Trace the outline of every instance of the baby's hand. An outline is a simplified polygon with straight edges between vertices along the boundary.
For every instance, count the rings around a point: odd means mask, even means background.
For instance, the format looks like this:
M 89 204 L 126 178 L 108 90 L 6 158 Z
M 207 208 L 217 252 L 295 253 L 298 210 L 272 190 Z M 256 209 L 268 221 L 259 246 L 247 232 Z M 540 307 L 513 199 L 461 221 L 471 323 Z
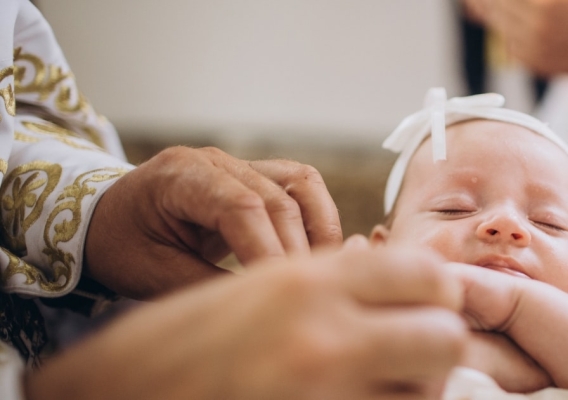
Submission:
M 470 326 L 476 330 L 506 332 L 514 322 L 516 314 L 525 294 L 525 288 L 533 282 L 529 279 L 510 275 L 505 273 L 467 264 L 453 263 L 448 263 L 451 273 L 459 278 L 464 283 L 464 303 L 463 314 Z
M 462 313 L 473 330 L 499 332 L 505 334 L 540 366 L 551 377 L 554 384 L 558 387 L 568 389 L 568 371 L 565 366 L 568 355 L 568 347 L 565 340 L 565 335 L 568 330 L 568 309 L 563 305 L 568 304 L 568 293 L 543 282 L 511 275 L 485 268 L 470 265 L 451 263 L 448 272 L 459 278 L 463 284 L 464 294 Z
M 464 357 L 460 364 L 483 372 L 491 377 L 505 390 L 509 392 L 526 393 L 535 391 L 552 385 L 552 381 L 549 375 L 528 355 L 511 340 L 503 334 L 492 332 L 472 332 L 466 346 Z

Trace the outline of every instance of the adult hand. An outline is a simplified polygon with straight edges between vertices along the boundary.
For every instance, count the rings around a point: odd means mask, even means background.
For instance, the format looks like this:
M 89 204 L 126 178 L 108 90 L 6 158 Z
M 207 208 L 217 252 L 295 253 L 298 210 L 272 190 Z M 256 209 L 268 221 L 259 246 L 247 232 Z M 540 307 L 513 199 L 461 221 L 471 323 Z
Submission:
M 483 22 L 502 35 L 509 47 L 511 54 L 522 62 L 530 69 L 537 73 L 544 75 L 550 75 L 568 72 L 568 0 L 464 0 L 470 13 Z
M 143 298 L 223 272 L 213 265 L 232 250 L 244 265 L 265 257 L 281 257 L 292 254 L 308 254 L 311 247 L 342 244 L 342 235 L 337 209 L 320 175 L 313 167 L 286 160 L 258 161 L 250 162 L 237 159 L 215 148 L 194 149 L 180 146 L 165 150 L 118 181 L 102 196 L 94 212 L 87 235 L 85 257 L 88 274 L 103 284 L 121 294 L 136 298 Z
M 364 245 L 318 256 L 266 261 L 243 276 L 230 275 L 216 279 L 143 306 L 61 356 L 50 360 L 40 371 L 31 373 L 25 382 L 28 400 L 103 399 L 119 398 L 123 400 L 176 399 L 288 400 L 329 399 L 415 399 L 438 398 L 445 378 L 460 357 L 466 332 L 464 323 L 455 312 L 461 305 L 461 286 L 439 267 L 439 260 L 431 255 L 408 249 L 370 249 Z

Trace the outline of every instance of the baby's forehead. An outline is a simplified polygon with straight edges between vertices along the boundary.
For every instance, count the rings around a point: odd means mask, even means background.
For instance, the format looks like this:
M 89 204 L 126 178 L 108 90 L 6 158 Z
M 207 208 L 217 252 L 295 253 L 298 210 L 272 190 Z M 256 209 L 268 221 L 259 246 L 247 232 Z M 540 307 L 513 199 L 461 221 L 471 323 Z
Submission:
M 489 120 L 476 119 L 453 124 L 447 127 L 446 132 L 447 160 L 433 161 L 431 138 L 427 137 L 412 156 L 404 175 L 405 181 L 410 177 L 417 177 L 422 182 L 426 179 L 430 180 L 432 176 L 442 174 L 450 174 L 459 169 L 465 169 L 474 168 L 484 170 L 505 170 L 515 168 L 529 168 L 535 170 L 541 170 L 546 176 L 550 175 L 550 169 L 568 169 L 568 154 L 549 139 L 525 127 L 511 123 Z
M 452 158 L 451 153 L 460 150 L 466 150 L 467 152 L 480 151 L 487 147 L 495 148 L 497 146 L 501 146 L 503 151 L 507 151 L 507 146 L 520 142 L 540 144 L 544 143 L 544 146 L 556 146 L 553 142 L 543 136 L 538 134 L 527 128 L 513 123 L 492 120 L 480 119 L 472 119 L 453 124 L 446 127 L 446 138 L 448 155 L 448 159 Z M 431 136 L 427 136 L 418 149 L 417 153 L 426 153 L 431 154 L 432 150 L 431 141 Z M 432 158 L 430 154 L 430 163 Z
M 470 119 L 458 122 L 447 126 L 445 130 L 453 130 L 457 129 L 464 130 L 468 130 L 472 129 L 477 130 L 485 128 L 486 129 L 508 129 L 518 131 L 530 132 L 536 134 L 536 133 L 525 127 L 511 122 L 501 121 L 488 119 L 478 118 Z
M 434 88 L 428 91 L 423 109 L 406 117 L 386 139 L 383 143 L 384 148 L 400 153 L 388 177 L 385 192 L 385 213 L 391 212 L 401 190 L 419 159 L 423 160 L 424 171 L 418 171 L 415 175 L 424 177 L 423 182 L 430 179 L 425 173 L 440 172 L 456 165 L 463 166 L 468 162 L 485 164 L 483 157 L 474 156 L 488 152 L 484 159 L 489 159 L 493 164 L 503 158 L 508 160 L 496 165 L 502 174 L 509 175 L 507 168 L 518 168 L 525 165 L 527 171 L 537 165 L 537 170 L 550 174 L 551 165 L 556 172 L 560 168 L 568 169 L 568 161 L 564 160 L 568 157 L 568 145 L 544 123 L 529 115 L 514 110 L 503 108 L 504 100 L 502 96 L 493 93 L 464 97 L 458 97 L 446 100 L 445 91 L 440 88 Z M 523 159 L 533 159 L 533 166 Z M 487 171 L 487 164 L 482 169 Z M 429 156 L 427 161 L 424 154 Z
M 446 134 L 450 140 L 455 138 L 468 137 L 474 138 L 480 144 L 492 145 L 496 139 L 505 138 L 512 138 L 516 140 L 544 140 L 552 144 L 550 140 L 525 127 L 513 123 L 493 120 L 481 119 L 471 119 L 453 124 L 446 127 Z

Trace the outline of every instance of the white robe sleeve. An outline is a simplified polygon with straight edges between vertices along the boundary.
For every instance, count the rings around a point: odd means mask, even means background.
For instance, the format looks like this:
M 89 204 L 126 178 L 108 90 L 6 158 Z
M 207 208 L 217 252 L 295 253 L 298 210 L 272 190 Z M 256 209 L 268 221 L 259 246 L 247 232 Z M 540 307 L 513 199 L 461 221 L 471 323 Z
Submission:
M 59 297 L 71 292 L 77 284 L 81 274 L 84 241 L 91 215 L 98 200 L 106 190 L 123 175 L 134 167 L 126 162 L 120 142 L 112 125 L 103 117 L 97 114 L 91 105 L 78 89 L 73 75 L 56 40 L 50 27 L 38 10 L 27 0 L 0 0 L 0 287 L 0 291 L 30 297 Z M 21 376 L 24 367 L 16 352 L 7 344 L 0 341 L 0 399 L 22 400 Z
M 78 282 L 81 271 L 84 240 L 90 217 L 97 201 L 107 188 L 134 166 L 124 162 L 124 155 L 114 128 L 105 118 L 97 114 L 78 89 L 75 80 L 50 27 L 38 10 L 27 0 L 0 0 L 0 30 L 12 26 L 1 39 L 4 80 L 0 80 L 0 141 L 4 141 L 0 150 L 0 170 L 3 174 L 0 190 L 0 208 L 2 219 L 0 227 L 0 288 L 7 293 L 18 293 L 30 296 L 57 297 L 69 293 Z M 5 37 L 12 40 L 11 46 L 5 46 Z M 4 6 L 12 12 L 4 14 Z

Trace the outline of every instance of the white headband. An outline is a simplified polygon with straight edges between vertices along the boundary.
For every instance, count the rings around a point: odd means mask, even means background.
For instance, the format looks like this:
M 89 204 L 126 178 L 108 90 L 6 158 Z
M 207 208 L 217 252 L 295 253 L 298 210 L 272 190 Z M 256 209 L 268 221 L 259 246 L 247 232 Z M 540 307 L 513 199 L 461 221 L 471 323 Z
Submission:
M 459 122 L 472 119 L 480 119 L 493 120 L 512 123 L 529 129 L 549 139 L 568 153 L 568 145 L 553 132 L 546 124 L 531 116 L 520 112 L 504 108 L 505 99 L 502 95 L 490 93 L 465 97 L 458 97 L 447 100 L 445 88 L 431 88 L 426 95 L 423 109 L 405 118 L 394 131 L 383 142 L 383 148 L 400 153 L 389 175 L 385 191 L 384 207 L 386 215 L 391 212 L 399 193 L 408 164 L 410 160 L 422 142 L 431 134 L 433 150 L 433 161 L 446 160 L 446 146 L 445 127 Z

